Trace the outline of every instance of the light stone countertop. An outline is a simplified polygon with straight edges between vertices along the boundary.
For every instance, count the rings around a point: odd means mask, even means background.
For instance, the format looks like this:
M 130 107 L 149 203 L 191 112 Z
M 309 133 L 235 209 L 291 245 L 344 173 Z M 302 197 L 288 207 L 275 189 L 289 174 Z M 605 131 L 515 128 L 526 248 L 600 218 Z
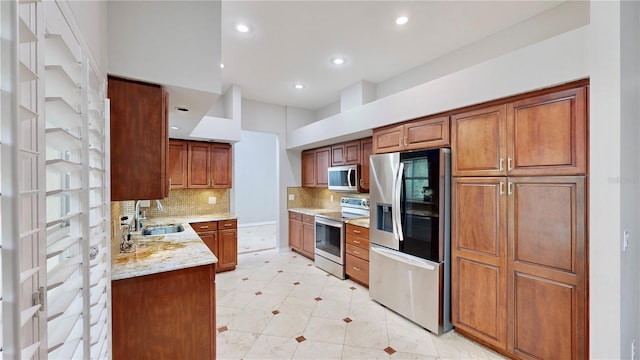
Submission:
M 369 228 L 370 224 L 370 219 L 369 217 L 365 217 L 363 218 L 359 218 L 349 219 L 345 220 L 345 223 L 366 228 Z
M 211 264 L 219 261 L 189 224 L 194 222 L 215 221 L 237 219 L 233 214 L 216 214 L 203 216 L 158 218 L 143 220 L 144 227 L 162 225 L 182 224 L 184 228 L 183 232 L 168 234 L 143 236 L 137 232 L 132 232 L 132 237 L 138 241 L 138 249 L 132 253 L 119 253 L 112 264 L 111 280 L 118 280 L 153 274 Z
M 318 214 L 326 213 L 331 212 L 340 211 L 340 209 L 334 210 L 330 209 L 316 208 L 291 208 L 287 210 L 303 214 L 314 216 Z

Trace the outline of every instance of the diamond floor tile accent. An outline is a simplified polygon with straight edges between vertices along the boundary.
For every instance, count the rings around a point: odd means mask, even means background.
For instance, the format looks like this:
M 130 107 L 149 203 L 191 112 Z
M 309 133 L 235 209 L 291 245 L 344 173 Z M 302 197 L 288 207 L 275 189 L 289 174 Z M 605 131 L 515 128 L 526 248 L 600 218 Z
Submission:
M 317 268 L 306 257 L 286 251 L 274 249 L 251 253 L 239 254 L 237 270 L 216 274 L 218 327 L 217 332 L 217 359 L 263 358 L 268 359 L 387 359 L 391 358 L 416 359 L 486 359 L 499 360 L 503 357 L 466 339 L 453 331 L 438 337 L 371 300 L 367 289 L 349 280 L 341 280 Z

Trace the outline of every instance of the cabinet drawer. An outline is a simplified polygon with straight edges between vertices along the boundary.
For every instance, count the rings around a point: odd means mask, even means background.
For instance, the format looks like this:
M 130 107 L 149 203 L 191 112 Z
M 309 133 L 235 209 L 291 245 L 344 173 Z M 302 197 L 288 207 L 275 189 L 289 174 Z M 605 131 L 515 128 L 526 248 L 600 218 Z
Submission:
M 348 244 L 346 246 L 346 254 L 348 255 L 352 255 L 364 260 L 369 261 L 369 251 L 368 249 L 364 249 L 359 247 Z
M 346 243 L 355 246 L 360 247 L 364 249 L 369 249 L 369 240 L 360 237 L 347 234 L 346 239 Z
M 218 226 L 219 230 L 234 229 L 238 228 L 237 227 L 237 220 L 233 219 L 234 220 L 223 220 L 218 222 Z
M 218 222 L 214 221 L 209 221 L 211 222 L 205 222 L 191 223 L 192 228 L 198 233 L 202 232 L 217 231 L 218 227 Z
M 346 234 L 349 234 L 353 235 L 367 239 L 369 239 L 369 229 L 367 228 L 354 225 L 351 224 L 347 224 L 346 229 Z
M 369 262 L 356 257 L 351 255 L 346 255 L 346 274 L 353 280 L 363 284 L 368 287 L 369 281 Z
M 306 223 L 314 223 L 315 221 L 315 216 L 303 214 L 302 217 L 302 221 Z
M 289 219 L 297 220 L 301 221 L 302 219 L 302 214 L 297 212 L 290 211 L 289 214 Z

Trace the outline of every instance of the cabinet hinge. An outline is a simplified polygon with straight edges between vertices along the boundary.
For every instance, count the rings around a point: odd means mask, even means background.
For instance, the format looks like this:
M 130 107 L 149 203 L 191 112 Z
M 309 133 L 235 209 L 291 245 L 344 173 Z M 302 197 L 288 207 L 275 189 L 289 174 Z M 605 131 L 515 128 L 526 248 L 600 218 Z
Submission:
M 32 304 L 33 306 L 38 305 L 40 305 L 40 309 L 39 309 L 41 312 L 45 310 L 45 291 L 44 287 L 40 287 L 36 293 L 35 291 L 32 295 Z

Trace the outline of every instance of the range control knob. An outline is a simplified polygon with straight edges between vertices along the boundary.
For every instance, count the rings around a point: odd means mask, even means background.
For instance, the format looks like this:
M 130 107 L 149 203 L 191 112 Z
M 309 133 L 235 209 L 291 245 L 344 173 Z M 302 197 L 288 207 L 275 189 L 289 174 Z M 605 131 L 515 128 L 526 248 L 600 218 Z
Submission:
M 342 197 L 341 202 L 346 204 L 347 202 L 348 204 L 348 199 L 347 198 L 343 198 Z
M 369 208 L 370 204 L 370 200 L 368 199 L 363 199 L 362 202 L 362 206 Z

